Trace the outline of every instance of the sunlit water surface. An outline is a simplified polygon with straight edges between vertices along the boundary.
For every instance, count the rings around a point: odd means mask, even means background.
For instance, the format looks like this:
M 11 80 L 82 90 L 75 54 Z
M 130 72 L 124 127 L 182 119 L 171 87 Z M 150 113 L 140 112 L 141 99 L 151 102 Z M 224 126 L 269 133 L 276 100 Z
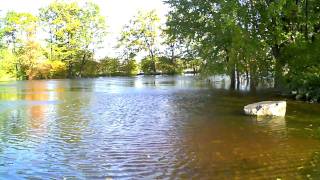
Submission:
M 257 179 L 269 178 L 274 179 L 280 178 L 289 179 L 320 178 L 320 109 L 319 105 L 296 102 L 289 102 L 287 118 L 259 118 L 244 116 L 242 110 L 245 104 L 257 101 L 282 99 L 265 92 L 253 94 L 227 91 L 227 82 L 221 81 L 212 83 L 189 76 L 165 77 L 167 76 L 147 77 L 140 76 L 129 78 L 122 77 L 73 80 L 28 81 L 4 83 L 0 83 L 0 179 L 46 179 L 50 178 L 59 179 L 173 179 L 177 178 L 212 179 L 248 178 Z

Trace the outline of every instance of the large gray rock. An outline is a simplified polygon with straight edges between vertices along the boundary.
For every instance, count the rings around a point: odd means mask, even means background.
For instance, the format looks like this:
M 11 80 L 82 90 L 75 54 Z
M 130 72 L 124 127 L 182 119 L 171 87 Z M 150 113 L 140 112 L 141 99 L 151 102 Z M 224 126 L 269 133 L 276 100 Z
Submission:
M 245 114 L 249 115 L 264 116 L 285 116 L 286 112 L 286 101 L 262 101 L 264 102 L 253 103 L 255 104 L 250 104 L 244 107 L 244 110 Z

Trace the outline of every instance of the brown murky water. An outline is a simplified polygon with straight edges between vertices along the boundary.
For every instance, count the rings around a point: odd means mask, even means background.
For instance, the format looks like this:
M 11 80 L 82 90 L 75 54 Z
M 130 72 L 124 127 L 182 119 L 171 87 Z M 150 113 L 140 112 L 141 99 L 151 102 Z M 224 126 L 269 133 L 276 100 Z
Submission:
M 248 103 L 262 100 L 279 99 L 266 92 L 260 92 L 254 95 L 224 90 L 228 84 L 223 81 L 211 84 L 191 76 L 165 77 L 167 76 L 147 77 L 142 76 L 130 78 L 106 78 L 74 80 L 25 81 L 0 84 L 0 179 L 46 179 L 50 178 L 59 179 L 179 179 L 238 179 L 320 179 L 320 105 L 292 102 L 288 103 L 288 114 L 286 118 L 255 118 L 242 115 L 242 107 Z

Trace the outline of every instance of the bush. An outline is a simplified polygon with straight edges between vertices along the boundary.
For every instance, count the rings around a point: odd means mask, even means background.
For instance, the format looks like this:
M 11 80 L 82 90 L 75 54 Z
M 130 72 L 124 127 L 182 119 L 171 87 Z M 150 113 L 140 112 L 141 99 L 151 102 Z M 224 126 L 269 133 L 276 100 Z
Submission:
M 99 61 L 101 62 L 98 65 L 99 76 L 100 75 L 110 75 L 108 76 L 112 75 L 119 74 L 120 61 L 118 59 L 110 58 L 105 58 Z
M 55 60 L 53 61 L 48 61 L 48 64 L 50 64 L 49 77 L 52 78 L 66 78 L 67 74 L 67 67 L 66 63 L 59 60 Z
M 154 73 L 153 70 L 153 63 L 151 59 L 152 58 L 147 57 L 141 60 L 141 70 L 146 74 L 150 74 Z
M 84 67 L 83 68 L 82 76 L 85 77 L 94 77 L 98 76 L 98 71 L 97 73 L 98 66 L 98 62 L 94 61 L 87 61 Z
M 6 49 L 2 49 L 1 51 L 0 49 L 0 79 L 1 81 L 12 80 L 16 78 L 16 69 L 15 65 L 16 61 L 16 57 L 10 51 Z
M 165 74 L 181 74 L 183 71 L 183 64 L 182 62 L 178 60 L 174 60 L 174 62 L 172 59 L 165 57 L 161 57 L 158 59 L 157 68 L 158 70 Z
M 138 65 L 135 60 L 126 60 L 124 61 L 123 61 L 121 65 L 120 70 L 123 75 L 134 75 L 138 74 Z

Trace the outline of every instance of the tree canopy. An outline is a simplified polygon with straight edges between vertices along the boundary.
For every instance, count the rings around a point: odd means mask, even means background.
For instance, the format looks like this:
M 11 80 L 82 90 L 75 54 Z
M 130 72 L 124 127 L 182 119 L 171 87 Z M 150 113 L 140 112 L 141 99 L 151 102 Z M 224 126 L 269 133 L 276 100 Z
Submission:
M 304 87 L 306 81 L 302 80 L 306 76 L 317 79 L 315 73 L 310 77 L 310 71 L 315 71 L 319 70 L 318 55 L 314 54 L 318 44 L 320 5 L 319 1 L 313 0 L 307 0 L 291 1 L 287 0 L 271 1 L 264 1 L 260 0 L 256 1 L 248 0 L 234 1 L 212 0 L 199 1 L 197 0 L 167 0 L 166 2 L 170 7 L 167 24 L 169 28 L 169 33 L 173 37 L 192 42 L 193 48 L 198 56 L 205 62 L 205 70 L 215 73 L 225 73 L 231 76 L 233 87 L 237 82 L 236 77 L 240 78 L 242 74 L 249 78 L 252 88 L 256 87 L 259 81 L 266 78 L 273 79 L 276 87 L 282 87 L 285 85 L 300 87 Z M 301 81 L 294 80 L 296 77 Z

